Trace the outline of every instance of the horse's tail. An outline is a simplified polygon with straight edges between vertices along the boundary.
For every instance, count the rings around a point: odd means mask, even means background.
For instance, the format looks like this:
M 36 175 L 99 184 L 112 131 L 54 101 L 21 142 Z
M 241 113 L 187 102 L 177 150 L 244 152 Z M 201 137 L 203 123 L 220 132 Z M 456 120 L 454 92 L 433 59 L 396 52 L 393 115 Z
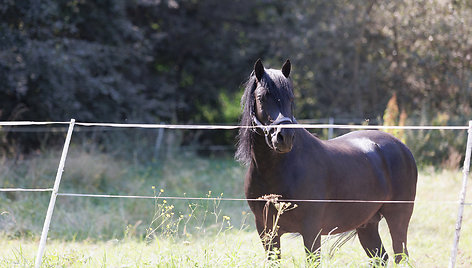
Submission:
M 329 249 L 329 256 L 331 259 L 339 248 L 340 248 L 346 243 L 350 240 L 354 238 L 357 234 L 357 230 L 352 230 L 354 231 L 349 231 L 342 233 L 330 236 L 328 239 L 336 239 Z
M 334 239 L 335 239 L 334 243 L 330 246 L 329 252 L 329 256 L 331 259 L 339 248 L 340 248 L 349 241 L 354 238 L 357 234 L 357 230 L 351 230 L 353 231 L 348 231 L 343 233 L 332 235 L 328 235 L 327 240 Z M 288 237 L 291 239 L 299 237 L 301 235 L 298 233 L 291 233 Z

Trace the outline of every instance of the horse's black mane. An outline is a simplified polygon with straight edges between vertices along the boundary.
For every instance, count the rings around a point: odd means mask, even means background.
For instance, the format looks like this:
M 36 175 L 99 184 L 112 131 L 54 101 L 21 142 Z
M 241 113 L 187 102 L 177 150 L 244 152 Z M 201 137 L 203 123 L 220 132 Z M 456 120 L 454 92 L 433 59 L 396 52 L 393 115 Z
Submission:
M 271 69 L 265 69 L 266 72 L 260 82 L 264 88 L 266 88 L 274 98 L 282 100 L 281 102 L 287 101 L 293 98 L 292 86 L 290 80 L 290 79 L 285 78 L 281 72 Z M 252 72 L 245 84 L 245 89 L 241 101 L 241 105 L 242 113 L 240 123 L 241 126 L 251 126 L 253 123 L 252 115 L 254 110 L 255 100 L 253 94 L 257 86 L 256 75 Z M 235 156 L 236 160 L 246 165 L 250 164 L 251 158 L 251 151 L 254 140 L 254 131 L 250 128 L 240 128 L 237 140 L 237 150 Z M 287 90 L 279 90 L 283 88 Z
M 257 84 L 255 76 L 253 72 L 245 84 L 245 89 L 243 95 L 241 99 L 241 105 L 242 113 L 240 123 L 241 126 L 248 126 L 252 125 L 252 111 L 254 110 L 254 106 L 255 102 L 253 94 Z M 253 134 L 251 128 L 240 128 L 237 139 L 237 150 L 235 156 L 236 160 L 246 165 L 250 164 L 251 156 L 251 150 L 253 142 Z

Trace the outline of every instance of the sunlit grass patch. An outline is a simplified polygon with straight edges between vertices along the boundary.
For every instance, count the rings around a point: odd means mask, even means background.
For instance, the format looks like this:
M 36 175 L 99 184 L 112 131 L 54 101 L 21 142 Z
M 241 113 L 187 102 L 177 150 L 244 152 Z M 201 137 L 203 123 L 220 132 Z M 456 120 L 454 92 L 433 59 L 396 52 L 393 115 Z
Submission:
M 72 153 L 67 163 L 60 192 L 108 193 L 156 196 L 212 197 L 212 200 L 130 199 L 103 199 L 83 197 L 58 197 L 44 259 L 44 267 L 195 267 L 258 267 L 270 265 L 254 227 L 254 220 L 246 201 L 224 201 L 218 198 L 231 197 L 243 197 L 243 181 L 245 169 L 230 158 L 208 159 L 191 157 L 146 166 L 132 165 L 94 153 L 82 155 Z M 458 206 L 457 201 L 462 181 L 462 173 L 457 171 L 425 169 L 420 172 L 418 183 L 417 201 L 410 225 L 408 247 L 411 259 L 400 267 L 444 267 L 448 265 L 452 245 Z M 2 194 L 0 201 L 0 267 L 28 267 L 34 264 L 38 241 L 49 198 L 49 193 L 18 193 L 13 195 Z M 14 177 L 24 187 L 33 182 L 38 186 L 47 186 L 52 182 L 57 164 L 56 155 L 52 154 L 35 160 L 24 160 L 20 166 L 3 166 L 2 171 L 9 176 L 0 179 L 4 182 Z M 330 255 L 330 250 L 335 240 L 323 236 L 321 267 L 370 267 L 370 262 L 356 237 Z M 301 236 L 282 235 L 281 249 L 282 257 L 278 264 L 283 267 L 300 267 L 305 265 L 305 255 Z M 465 210 L 458 256 L 457 267 L 468 267 L 472 261 L 472 254 L 468 249 L 472 248 L 472 206 L 467 206 Z M 394 266 L 390 235 L 386 224 L 383 219 L 380 223 L 380 234 L 389 257 L 389 267 Z M 469 190 L 466 201 L 472 204 L 472 194 Z M 81 176 L 93 176 L 82 181 L 88 185 L 81 186 Z M 109 165 L 112 169 L 105 167 L 109 161 L 117 161 Z M 81 175 L 80 169 L 89 169 Z

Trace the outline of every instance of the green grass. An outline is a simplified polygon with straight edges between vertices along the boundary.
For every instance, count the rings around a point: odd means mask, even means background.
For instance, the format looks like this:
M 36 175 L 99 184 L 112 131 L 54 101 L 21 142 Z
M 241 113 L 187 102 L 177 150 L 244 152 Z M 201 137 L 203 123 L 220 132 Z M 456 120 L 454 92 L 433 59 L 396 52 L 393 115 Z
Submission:
M 266 257 L 254 228 L 253 219 L 246 202 L 218 201 L 187 201 L 83 198 L 73 197 L 59 197 L 54 214 L 44 260 L 44 267 L 254 267 L 267 266 Z M 220 197 L 243 197 L 244 169 L 230 158 L 196 158 L 191 155 L 173 161 L 157 162 L 147 165 L 137 165 L 114 159 L 95 151 L 87 152 L 73 147 L 66 164 L 61 192 L 175 196 Z M 410 263 L 403 266 L 424 267 L 445 267 L 448 263 L 452 245 L 458 206 L 454 203 L 437 203 L 441 200 L 455 201 L 458 197 L 461 185 L 462 174 L 457 171 L 437 171 L 425 168 L 420 172 L 417 200 L 409 231 Z M 29 267 L 34 263 L 39 237 L 49 198 L 49 193 L 10 193 L 0 195 L 0 267 Z M 0 187 L 52 187 L 59 156 L 57 152 L 43 154 L 14 163 L 7 160 L 0 166 Z M 330 258 L 327 253 L 333 241 L 323 237 L 322 267 L 369 267 L 369 261 L 356 238 L 349 241 Z M 287 235 L 282 238 L 282 267 L 299 267 L 305 265 L 302 238 Z M 465 209 L 457 267 L 468 267 L 472 261 L 472 253 L 468 249 L 472 248 L 472 207 L 468 205 Z M 390 239 L 386 223 L 382 219 L 380 227 L 381 235 L 388 252 L 392 256 Z M 472 202 L 472 193 L 468 193 L 467 202 Z

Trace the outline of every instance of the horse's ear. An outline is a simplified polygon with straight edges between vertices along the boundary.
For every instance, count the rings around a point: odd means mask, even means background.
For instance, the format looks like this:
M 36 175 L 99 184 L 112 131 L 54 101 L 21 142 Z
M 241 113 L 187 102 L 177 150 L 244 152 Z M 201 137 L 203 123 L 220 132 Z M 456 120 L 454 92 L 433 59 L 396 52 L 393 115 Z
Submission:
M 287 59 L 285 63 L 283 64 L 282 68 L 282 72 L 285 77 L 288 78 L 290 74 L 291 68 L 291 64 L 290 60 Z
M 254 68 L 254 72 L 257 80 L 259 81 L 261 80 L 264 73 L 265 72 L 264 67 L 262 63 L 261 59 L 258 59 L 255 64 Z

